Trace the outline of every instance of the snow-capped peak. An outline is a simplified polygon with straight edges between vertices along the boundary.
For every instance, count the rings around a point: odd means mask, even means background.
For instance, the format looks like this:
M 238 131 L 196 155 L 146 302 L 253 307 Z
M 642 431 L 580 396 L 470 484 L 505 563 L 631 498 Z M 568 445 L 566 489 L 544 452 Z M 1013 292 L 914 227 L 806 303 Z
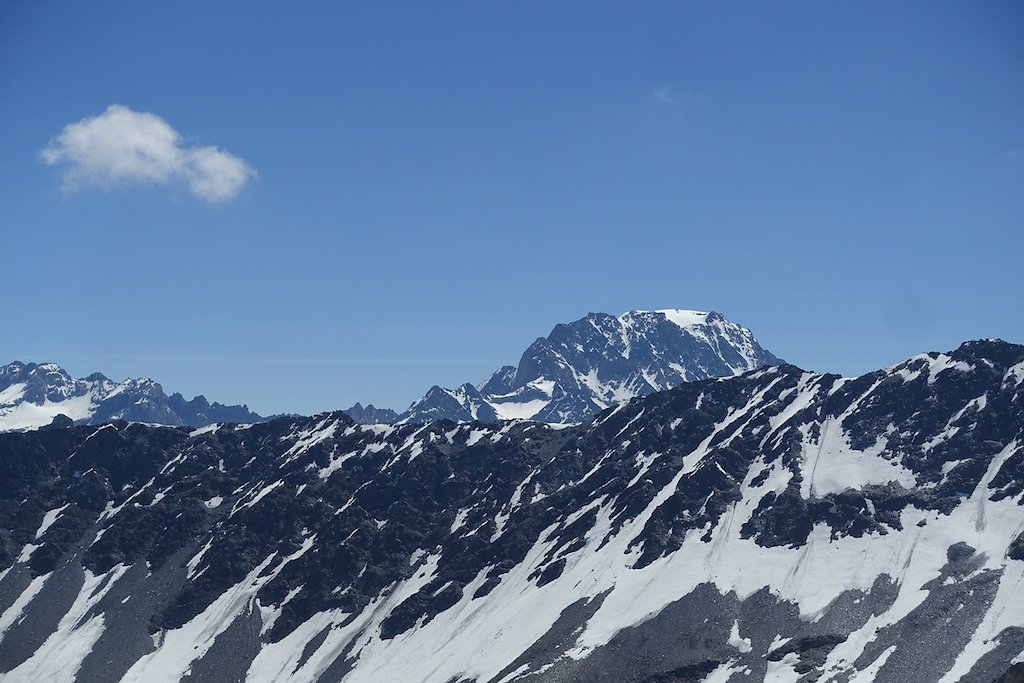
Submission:
M 434 389 L 414 404 L 401 416 L 400 421 L 418 422 L 442 417 L 459 421 L 505 419 L 528 419 L 553 423 L 569 423 L 584 420 L 606 407 L 687 381 L 738 374 L 780 361 L 760 346 L 750 331 L 717 313 L 682 309 L 664 309 L 656 311 L 629 311 L 617 317 L 602 313 L 592 313 L 574 322 L 556 325 L 549 336 L 537 339 L 523 354 L 517 367 L 505 366 L 471 391 Z

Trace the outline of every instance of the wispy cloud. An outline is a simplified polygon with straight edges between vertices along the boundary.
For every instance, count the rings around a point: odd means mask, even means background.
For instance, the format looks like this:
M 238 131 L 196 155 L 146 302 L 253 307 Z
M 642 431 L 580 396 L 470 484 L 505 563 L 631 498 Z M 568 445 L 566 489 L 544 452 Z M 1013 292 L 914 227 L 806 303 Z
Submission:
M 661 102 L 670 103 L 675 101 L 673 94 L 674 86 L 664 86 L 655 90 L 654 97 Z
M 181 135 L 162 118 L 152 113 L 134 111 L 122 105 L 114 104 L 101 114 L 69 124 L 40 152 L 40 158 L 46 163 L 60 168 L 64 191 L 74 191 L 88 186 L 108 188 L 132 185 L 186 183 L 192 193 L 207 202 L 221 202 L 233 199 L 256 173 L 243 159 L 213 146 L 184 146 Z
M 666 85 L 656 89 L 653 93 L 654 98 L 660 102 L 668 104 L 680 104 L 694 106 L 701 105 L 706 102 L 706 98 L 696 93 L 686 90 L 679 90 L 675 85 Z
M 1019 157 L 1019 150 L 1009 150 L 1003 153 L 1004 158 L 1009 161 L 1017 161 Z

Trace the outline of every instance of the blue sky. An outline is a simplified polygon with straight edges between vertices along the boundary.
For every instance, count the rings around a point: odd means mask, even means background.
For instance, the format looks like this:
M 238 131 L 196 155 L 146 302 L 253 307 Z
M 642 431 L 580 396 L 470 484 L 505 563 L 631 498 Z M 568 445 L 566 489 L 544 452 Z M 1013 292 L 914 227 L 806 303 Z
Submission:
M 169 390 L 249 405 L 258 412 L 311 412 L 369 402 L 401 409 L 431 385 L 478 382 L 556 324 L 593 312 L 674 307 L 717 310 L 751 328 L 765 347 L 803 368 L 852 374 L 878 368 L 920 351 L 952 349 L 965 339 L 996 336 L 1024 344 L 1024 5 L 1015 2 L 557 3 L 47 3 L 14 1 L 0 7 L 0 212 L 6 292 L 0 360 L 53 360 L 77 375 L 153 376 Z M 177 132 L 160 167 L 142 183 L 136 169 L 110 171 L 107 146 L 61 135 L 68 125 L 105 114 L 113 104 Z

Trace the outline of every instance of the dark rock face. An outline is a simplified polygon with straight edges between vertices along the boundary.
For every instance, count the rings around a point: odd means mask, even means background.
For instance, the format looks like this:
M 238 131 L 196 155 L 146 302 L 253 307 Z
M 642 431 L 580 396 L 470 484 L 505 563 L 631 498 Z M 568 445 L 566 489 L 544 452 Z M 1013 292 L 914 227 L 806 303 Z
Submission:
M 517 367 L 504 366 L 478 387 L 467 384 L 455 390 L 433 387 L 397 419 L 404 422 L 423 422 L 439 419 L 492 422 L 501 419 L 527 418 L 542 422 L 569 423 L 586 420 L 601 410 L 634 397 L 677 386 L 682 382 L 731 375 L 782 362 L 759 345 L 749 330 L 731 322 L 717 312 L 667 311 L 633 311 L 617 317 L 597 312 L 571 323 L 557 325 L 548 336 L 537 339 L 523 354 Z
M 200 426 L 221 422 L 251 423 L 264 420 L 245 406 L 229 406 L 215 402 L 210 404 L 202 394 L 189 401 L 177 392 L 167 397 L 160 384 L 148 379 L 131 379 L 116 383 L 97 372 L 84 379 L 74 379 L 58 366 L 51 363 L 40 364 L 15 362 L 0 368 L 0 432 L 44 426 L 60 415 L 77 423 L 100 424 L 116 420 L 127 420 L 154 424 Z
M 364 407 L 358 402 L 344 412 L 358 424 L 392 424 L 398 421 L 399 417 L 395 411 L 385 408 L 376 408 L 372 403 Z
M 359 425 L 342 412 L 193 430 L 116 422 L 0 435 L 0 666 L 14 680 L 122 680 L 439 681 L 847 681 L 864 671 L 875 681 L 1013 680 L 1012 662 L 1024 648 L 1023 562 L 1019 548 L 1024 522 L 1021 462 L 1024 449 L 1024 346 L 976 341 L 948 354 L 927 354 L 854 380 L 810 373 L 782 364 L 728 379 L 691 382 L 621 404 L 580 425 L 559 428 L 532 422 Z
M 1009 668 L 1006 673 L 997 680 L 996 683 L 1024 683 L 1024 663 L 1018 663 Z

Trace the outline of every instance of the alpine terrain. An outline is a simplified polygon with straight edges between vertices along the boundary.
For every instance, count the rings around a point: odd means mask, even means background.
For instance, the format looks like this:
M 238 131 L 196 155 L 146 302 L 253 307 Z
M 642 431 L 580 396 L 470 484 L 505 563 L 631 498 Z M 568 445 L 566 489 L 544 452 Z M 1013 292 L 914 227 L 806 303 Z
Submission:
M 572 427 L 529 422 L 360 425 L 341 412 L 197 429 L 130 424 L 64 425 L 0 436 L 0 681 L 40 681 L 553 682 L 979 682 L 1021 680 L 1024 636 L 1024 347 L 998 341 L 969 341 L 953 352 L 924 354 L 855 379 L 777 365 L 655 392 L 651 388 L 704 373 L 728 374 L 768 359 L 749 345 L 725 367 L 711 356 L 669 374 L 653 360 L 644 364 L 650 375 L 605 372 L 618 361 L 609 350 L 581 366 L 572 351 L 581 335 L 600 336 L 624 358 L 651 353 L 655 331 L 677 324 L 668 313 L 589 319 L 557 330 L 514 370 L 493 377 L 484 396 L 516 395 L 519 402 L 557 402 L 555 387 L 584 385 L 605 403 L 642 393 Z M 582 404 L 561 403 L 547 415 L 575 419 Z M 709 313 L 701 324 L 730 328 Z
M 358 404 L 347 411 L 357 422 L 423 422 L 439 419 L 492 422 L 499 420 L 524 419 L 555 423 L 571 423 L 586 420 L 601 410 L 632 398 L 677 386 L 680 382 L 734 375 L 781 361 L 759 345 L 750 331 L 718 313 L 671 309 L 658 311 L 631 311 L 617 317 L 602 313 L 592 313 L 572 323 L 557 325 L 547 337 L 538 338 L 523 354 L 517 367 L 503 366 L 480 385 L 465 384 L 454 390 L 435 386 L 394 420 L 379 411 L 368 413 Z
M 114 382 L 97 372 L 83 379 L 74 379 L 58 365 L 51 363 L 41 364 L 14 362 L 0 367 L 0 431 L 29 429 L 49 424 L 60 414 L 78 423 L 99 424 L 117 419 L 159 424 L 200 426 L 218 422 L 247 423 L 261 421 L 262 417 L 248 410 L 246 406 L 227 406 L 215 402 L 211 404 L 201 395 L 189 401 L 177 392 L 167 397 L 160 384 L 150 379 L 128 379 L 122 382 Z

